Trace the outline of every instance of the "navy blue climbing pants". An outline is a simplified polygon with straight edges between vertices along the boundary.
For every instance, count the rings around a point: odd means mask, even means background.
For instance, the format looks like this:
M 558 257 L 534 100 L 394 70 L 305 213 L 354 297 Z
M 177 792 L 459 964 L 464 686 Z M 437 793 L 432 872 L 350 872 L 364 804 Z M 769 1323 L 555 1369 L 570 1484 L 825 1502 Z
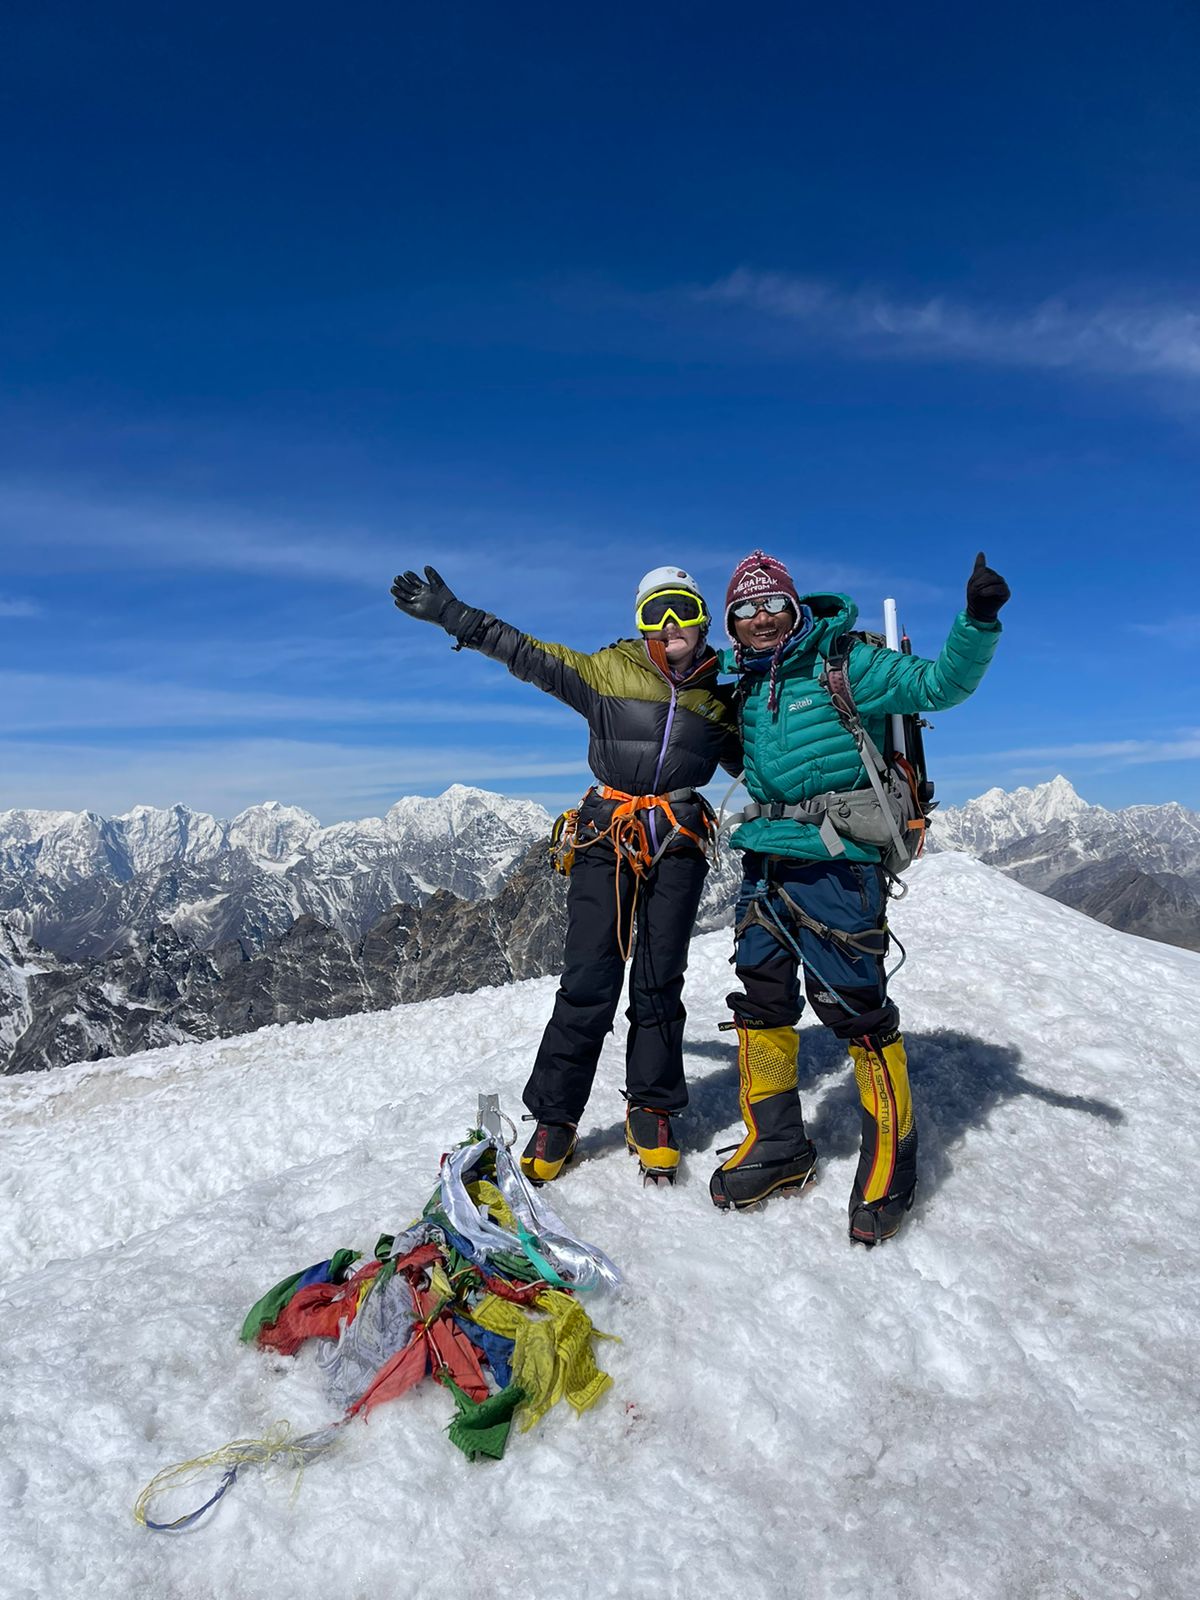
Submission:
M 804 956 L 804 990 L 818 1018 L 844 1041 L 896 1032 L 899 1011 L 887 998 L 884 959 L 887 947 L 886 932 L 870 939 L 870 933 L 884 927 L 886 896 L 883 869 L 873 864 L 838 862 L 807 862 L 746 852 L 743 863 L 744 876 L 737 903 L 735 969 L 742 988 L 727 998 L 738 1024 L 769 1028 L 795 1025 L 803 1009 L 798 956 L 771 926 L 772 915 L 779 919 Z M 794 913 L 793 906 L 827 929 L 864 937 L 865 948 L 855 948 L 813 929 Z M 752 906 L 765 879 L 765 901 L 751 917 Z

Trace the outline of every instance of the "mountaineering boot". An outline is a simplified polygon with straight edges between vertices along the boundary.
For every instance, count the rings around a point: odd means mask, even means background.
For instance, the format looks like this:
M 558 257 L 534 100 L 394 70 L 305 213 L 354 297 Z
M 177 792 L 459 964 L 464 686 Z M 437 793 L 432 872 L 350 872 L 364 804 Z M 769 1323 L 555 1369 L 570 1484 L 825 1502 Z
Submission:
M 710 1179 L 710 1195 L 716 1207 L 739 1209 L 754 1206 L 770 1195 L 803 1188 L 814 1179 L 817 1151 L 805 1133 L 797 1085 L 798 1035 L 793 1027 L 762 1028 L 737 1025 L 741 1112 L 747 1128 L 747 1136 Z
M 520 1167 L 524 1176 L 536 1186 L 555 1180 L 575 1153 L 577 1141 L 576 1129 L 571 1123 L 539 1122 L 520 1159 Z
M 870 1203 L 859 1200 L 856 1194 L 852 1197 L 850 1207 L 850 1238 L 852 1243 L 861 1243 L 868 1248 L 895 1236 L 898 1232 L 906 1212 L 911 1209 L 915 1198 L 915 1183 L 908 1191 Z
M 669 1114 L 650 1107 L 630 1104 L 627 1109 L 625 1123 L 625 1137 L 628 1150 L 637 1156 L 645 1185 L 669 1186 L 674 1184 L 681 1156 L 673 1132 Z
M 849 1234 L 851 1241 L 871 1247 L 895 1235 L 914 1200 L 916 1181 L 917 1132 L 912 1108 L 905 1048 L 900 1033 L 854 1039 L 849 1046 L 862 1105 L 862 1134 L 860 1156 L 849 1206 Z

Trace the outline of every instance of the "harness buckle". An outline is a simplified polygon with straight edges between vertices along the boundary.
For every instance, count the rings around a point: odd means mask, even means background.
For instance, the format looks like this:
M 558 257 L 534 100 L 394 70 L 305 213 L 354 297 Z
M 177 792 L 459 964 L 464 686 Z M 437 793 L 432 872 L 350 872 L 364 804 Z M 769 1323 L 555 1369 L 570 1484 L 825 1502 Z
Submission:
M 769 820 L 783 820 L 785 811 L 785 804 L 781 801 L 773 801 L 768 804 L 766 808 L 766 815 Z

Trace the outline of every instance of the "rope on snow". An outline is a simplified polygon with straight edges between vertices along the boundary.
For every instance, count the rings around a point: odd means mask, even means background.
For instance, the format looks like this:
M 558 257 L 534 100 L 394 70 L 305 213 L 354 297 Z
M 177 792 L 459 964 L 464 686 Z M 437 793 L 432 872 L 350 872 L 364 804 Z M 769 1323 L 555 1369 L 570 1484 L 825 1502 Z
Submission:
M 135 1521 L 152 1531 L 181 1532 L 192 1528 L 206 1512 L 213 1508 L 233 1485 L 243 1468 L 267 1466 L 271 1461 L 284 1460 L 297 1469 L 297 1492 L 299 1478 L 308 1462 L 328 1450 L 349 1418 L 345 1417 L 307 1434 L 293 1437 L 287 1421 L 278 1421 L 262 1438 L 235 1440 L 215 1451 L 163 1470 L 141 1491 L 134 1509 Z M 214 1470 L 225 1468 L 220 1484 L 202 1505 L 170 1521 L 151 1520 L 150 1509 L 160 1497 L 197 1483 Z

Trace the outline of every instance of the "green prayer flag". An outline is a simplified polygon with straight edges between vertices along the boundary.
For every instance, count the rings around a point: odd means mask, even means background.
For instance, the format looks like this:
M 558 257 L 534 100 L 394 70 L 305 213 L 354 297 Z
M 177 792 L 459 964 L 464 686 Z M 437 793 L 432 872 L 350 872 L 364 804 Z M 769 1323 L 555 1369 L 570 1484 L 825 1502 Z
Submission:
M 505 1451 L 514 1414 L 526 1398 L 525 1392 L 519 1385 L 513 1384 L 482 1402 L 474 1402 L 446 1373 L 440 1379 L 452 1392 L 459 1413 L 448 1426 L 449 1439 L 472 1461 L 482 1457 L 501 1460 Z

